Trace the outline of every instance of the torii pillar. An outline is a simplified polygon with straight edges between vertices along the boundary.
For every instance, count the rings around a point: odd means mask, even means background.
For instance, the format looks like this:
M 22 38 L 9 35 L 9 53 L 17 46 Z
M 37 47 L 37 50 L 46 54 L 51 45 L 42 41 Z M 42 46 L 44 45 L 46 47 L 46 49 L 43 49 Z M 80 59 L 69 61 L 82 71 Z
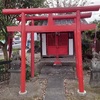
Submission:
M 26 85 L 25 87 L 26 83 L 26 57 L 25 53 L 26 43 L 26 35 L 25 24 L 26 22 L 25 17 L 25 13 L 22 12 L 21 15 L 22 22 L 21 25 L 21 30 L 22 34 L 20 35 L 22 35 L 21 42 L 21 81 L 20 79 L 21 83 L 20 88 L 21 91 L 19 91 L 19 94 L 26 94 L 27 92 L 25 89 Z
M 77 73 L 79 84 L 79 88 L 78 93 L 82 95 L 85 95 L 86 93 L 86 91 L 84 89 L 83 74 L 83 70 L 82 63 L 82 47 L 81 34 L 81 27 L 80 16 L 80 12 L 78 9 L 76 13 L 77 14 L 76 19 L 76 40 L 78 40 L 76 44 L 77 50 L 76 48 L 77 52 L 76 50 L 77 55 L 76 53 L 77 58 L 76 56 L 77 60 Z
M 31 35 L 31 78 L 34 78 L 35 67 L 34 60 L 34 32 L 32 30 Z M 32 19 L 31 24 L 34 28 L 34 21 Z

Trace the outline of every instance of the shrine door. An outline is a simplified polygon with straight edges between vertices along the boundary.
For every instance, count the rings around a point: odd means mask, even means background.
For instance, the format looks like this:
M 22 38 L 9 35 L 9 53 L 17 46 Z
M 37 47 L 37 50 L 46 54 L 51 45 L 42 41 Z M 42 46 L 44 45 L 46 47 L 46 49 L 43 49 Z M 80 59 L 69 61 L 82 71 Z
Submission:
M 63 56 L 68 55 L 68 33 L 47 33 L 47 41 L 46 39 L 47 43 L 46 41 L 47 45 L 47 55 L 55 55 L 53 56 L 57 55 L 59 56 L 63 55 L 65 55 Z

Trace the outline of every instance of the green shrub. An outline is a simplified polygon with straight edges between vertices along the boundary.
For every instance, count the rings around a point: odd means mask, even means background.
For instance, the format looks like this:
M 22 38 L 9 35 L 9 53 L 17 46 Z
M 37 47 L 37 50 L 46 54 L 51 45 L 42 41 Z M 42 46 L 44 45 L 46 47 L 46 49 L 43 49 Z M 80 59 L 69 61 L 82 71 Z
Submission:
M 35 47 L 40 47 L 40 41 L 35 41 Z
M 26 65 L 26 80 L 30 80 L 31 74 L 30 66 L 27 64 Z M 35 72 L 34 75 L 36 77 L 40 74 L 37 72 Z
M 26 65 L 26 80 L 29 80 L 31 76 L 30 66 L 27 64 Z

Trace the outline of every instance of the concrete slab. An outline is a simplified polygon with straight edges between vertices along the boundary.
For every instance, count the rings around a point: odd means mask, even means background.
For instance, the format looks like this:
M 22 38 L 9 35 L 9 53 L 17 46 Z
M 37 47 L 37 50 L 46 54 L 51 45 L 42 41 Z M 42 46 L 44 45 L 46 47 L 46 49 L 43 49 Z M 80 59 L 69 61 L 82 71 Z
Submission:
M 41 71 L 41 73 L 40 78 L 42 75 L 42 79 L 44 77 L 48 79 L 47 87 L 44 100 L 66 100 L 64 90 L 65 92 L 64 87 L 64 83 L 63 83 L 65 78 L 70 78 L 68 79 L 73 78 L 74 80 L 75 76 L 75 73 L 72 67 L 68 66 L 44 66 Z
M 49 90 L 46 94 L 46 96 L 44 100 L 66 100 L 65 97 L 64 92 L 63 94 L 62 90 L 56 89 L 53 89 Z
M 45 99 L 43 100 L 67 100 L 65 99 L 64 90 L 63 83 L 63 79 L 59 78 L 54 76 L 53 78 L 49 78 L 48 81 L 46 93 L 45 95 Z

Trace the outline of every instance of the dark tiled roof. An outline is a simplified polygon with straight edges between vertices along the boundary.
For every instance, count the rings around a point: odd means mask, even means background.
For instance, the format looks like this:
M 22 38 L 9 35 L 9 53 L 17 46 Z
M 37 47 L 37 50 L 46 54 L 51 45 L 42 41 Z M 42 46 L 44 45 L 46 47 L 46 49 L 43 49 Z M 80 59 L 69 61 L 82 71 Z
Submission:
M 69 25 L 73 23 L 75 21 L 72 19 L 64 19 L 60 20 L 56 20 L 53 22 L 57 25 Z M 47 25 L 47 21 L 45 20 L 44 22 L 43 20 L 41 24 L 39 22 L 39 25 L 43 25 Z M 81 23 L 83 23 L 88 24 L 86 20 L 85 19 L 81 19 Z

